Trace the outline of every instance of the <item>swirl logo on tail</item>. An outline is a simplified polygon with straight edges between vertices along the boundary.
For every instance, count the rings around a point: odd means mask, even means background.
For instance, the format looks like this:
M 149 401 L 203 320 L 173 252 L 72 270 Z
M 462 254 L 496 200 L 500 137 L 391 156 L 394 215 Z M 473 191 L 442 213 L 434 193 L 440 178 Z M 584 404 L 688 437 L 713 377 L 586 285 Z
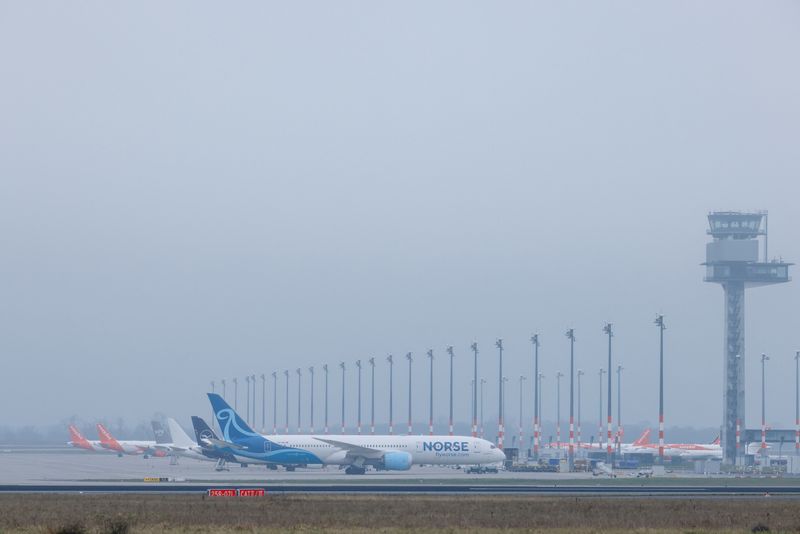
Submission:
M 235 412 L 229 408 L 224 408 L 217 411 L 216 415 L 222 429 L 223 436 L 225 440 L 231 442 L 240 437 L 260 437 L 260 435 L 258 434 L 243 428 L 239 424 Z M 231 430 L 233 429 L 237 435 L 235 439 L 231 437 Z

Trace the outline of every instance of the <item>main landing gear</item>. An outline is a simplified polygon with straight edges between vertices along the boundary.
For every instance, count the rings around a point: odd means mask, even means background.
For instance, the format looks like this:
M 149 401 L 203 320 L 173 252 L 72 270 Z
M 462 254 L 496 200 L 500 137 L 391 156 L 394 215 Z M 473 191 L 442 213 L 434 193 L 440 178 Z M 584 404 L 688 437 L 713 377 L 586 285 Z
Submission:
M 231 470 L 227 467 L 227 461 L 223 458 L 219 458 L 215 466 L 215 470 L 218 471 L 227 471 Z

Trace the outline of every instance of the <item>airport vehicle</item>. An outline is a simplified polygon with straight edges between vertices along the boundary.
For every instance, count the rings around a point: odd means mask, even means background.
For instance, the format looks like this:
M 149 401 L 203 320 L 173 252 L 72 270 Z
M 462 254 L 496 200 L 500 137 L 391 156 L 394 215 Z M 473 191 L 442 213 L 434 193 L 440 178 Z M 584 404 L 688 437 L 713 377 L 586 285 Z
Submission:
M 604 462 L 597 462 L 595 467 L 592 472 L 593 476 L 600 476 L 612 478 L 616 478 L 617 476 L 614 472 L 612 467 Z
M 346 474 L 364 474 L 368 466 L 386 470 L 408 470 L 414 464 L 482 465 L 505 461 L 505 454 L 493 444 L 483 439 L 460 436 L 341 435 L 334 437 L 326 435 L 284 435 L 264 436 L 253 431 L 245 421 L 217 394 L 209 392 L 208 396 L 222 433 L 222 439 L 208 439 L 220 450 L 234 455 L 238 461 L 259 460 L 287 466 L 322 465 L 335 465 L 346 466 Z
M 116 452 L 118 456 L 129 455 L 143 455 L 146 459 L 151 456 L 162 457 L 166 456 L 166 451 L 155 449 L 156 441 L 120 440 L 115 439 L 108 430 L 101 423 L 97 423 L 97 429 L 101 446 L 111 451 Z
M 96 440 L 89 440 L 85 438 L 77 428 L 76 426 L 71 424 L 68 428 L 70 433 L 71 440 L 66 443 L 74 447 L 96 452 L 110 452 L 108 449 L 102 446 L 100 441 Z
M 474 465 L 467 468 L 466 473 L 469 474 L 484 474 L 491 473 L 496 474 L 499 472 L 496 466 L 492 466 L 478 465 Z

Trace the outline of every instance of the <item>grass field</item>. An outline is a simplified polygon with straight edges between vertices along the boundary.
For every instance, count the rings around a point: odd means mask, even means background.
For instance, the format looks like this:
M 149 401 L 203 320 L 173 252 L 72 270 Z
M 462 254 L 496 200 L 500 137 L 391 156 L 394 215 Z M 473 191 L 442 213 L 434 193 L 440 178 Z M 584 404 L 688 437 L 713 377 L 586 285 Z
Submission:
M 0 532 L 76 533 L 81 532 L 147 533 L 164 532 L 332 532 L 482 532 L 505 531 L 563 533 L 569 532 L 592 533 L 640 532 L 649 533 L 752 532 L 754 528 L 766 527 L 772 532 L 800 532 L 800 500 L 774 498 L 742 499 L 671 499 L 510 496 L 415 496 L 311 495 L 269 496 L 261 498 L 212 498 L 188 495 L 16 495 L 0 495 Z

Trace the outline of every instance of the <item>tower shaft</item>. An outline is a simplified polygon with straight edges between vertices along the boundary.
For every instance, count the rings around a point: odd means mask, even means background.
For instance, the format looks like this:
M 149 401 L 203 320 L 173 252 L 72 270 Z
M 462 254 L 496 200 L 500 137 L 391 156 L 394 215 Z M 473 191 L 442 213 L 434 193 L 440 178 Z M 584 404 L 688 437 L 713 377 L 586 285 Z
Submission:
M 745 282 L 737 281 L 723 283 L 725 309 L 724 340 L 724 364 L 723 414 L 720 441 L 723 451 L 723 457 L 727 459 L 734 459 L 738 456 L 736 435 L 737 423 L 745 428 L 745 381 L 744 376 L 745 368 L 744 364 L 745 352 L 745 327 L 744 323 L 745 315 Z

